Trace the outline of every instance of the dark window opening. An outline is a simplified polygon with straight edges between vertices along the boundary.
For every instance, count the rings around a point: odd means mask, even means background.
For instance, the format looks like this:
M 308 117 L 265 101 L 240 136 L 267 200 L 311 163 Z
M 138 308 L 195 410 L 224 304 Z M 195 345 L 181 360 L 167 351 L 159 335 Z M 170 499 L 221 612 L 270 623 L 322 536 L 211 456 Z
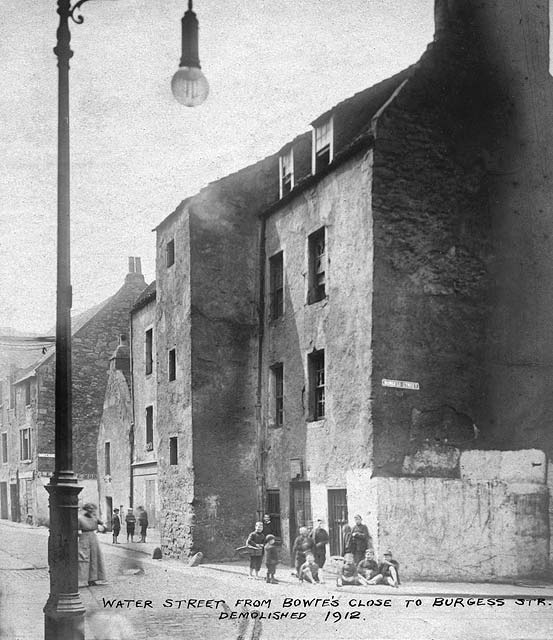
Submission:
M 169 461 L 170 465 L 178 465 L 178 441 L 177 437 L 169 437 L 169 456 L 170 460 Z
M 175 247 L 174 240 L 171 240 L 167 243 L 166 248 L 166 266 L 169 267 L 173 265 L 175 261 Z
M 308 239 L 309 249 L 309 282 L 308 303 L 311 304 L 326 298 L 326 266 L 327 262 L 326 253 L 325 227 L 322 228 L 310 235 Z
M 330 145 L 326 145 L 326 146 L 322 148 L 316 152 L 315 161 L 315 172 L 321 171 L 322 169 L 330 164 Z
M 104 457 L 105 471 L 105 475 L 111 475 L 111 459 L 110 442 L 106 442 L 105 444 Z
M 266 495 L 266 508 L 265 512 L 271 517 L 272 534 L 279 538 L 281 537 L 281 524 L 280 501 L 280 490 L 267 490 Z
M 153 329 L 148 329 L 145 333 L 145 371 L 146 375 L 152 374 L 153 368 Z
M 314 133 L 314 165 L 313 169 L 315 173 L 321 170 L 332 162 L 332 143 L 333 129 L 332 120 L 330 119 L 315 128 Z
M 24 429 L 20 431 L 20 460 L 31 460 L 31 436 L 30 429 Z
M 25 383 L 25 405 L 27 406 L 31 405 L 31 382 L 32 381 L 28 380 Z
M 275 426 L 282 427 L 284 422 L 284 385 L 283 364 L 279 363 L 271 367 L 273 382 L 274 412 L 274 420 Z
M 168 371 L 168 377 L 169 381 L 174 381 L 176 378 L 176 350 L 172 348 L 169 352 Z
M 284 311 L 284 284 L 283 261 L 283 253 L 282 251 L 270 258 L 270 309 L 271 319 L 276 319 L 283 315 Z
M 282 197 L 289 193 L 294 188 L 293 161 L 293 151 L 291 148 L 286 154 L 279 156 L 280 170 L 280 197 Z
M 309 355 L 310 390 L 311 402 L 310 412 L 313 420 L 318 420 L 324 418 L 325 414 L 325 363 L 324 350 L 316 351 Z
M 153 406 L 147 406 L 146 409 L 146 450 L 149 451 L 153 450 Z
M 1 434 L 1 441 L 2 459 L 2 463 L 7 463 L 8 461 L 8 447 L 7 432 L 5 432 Z

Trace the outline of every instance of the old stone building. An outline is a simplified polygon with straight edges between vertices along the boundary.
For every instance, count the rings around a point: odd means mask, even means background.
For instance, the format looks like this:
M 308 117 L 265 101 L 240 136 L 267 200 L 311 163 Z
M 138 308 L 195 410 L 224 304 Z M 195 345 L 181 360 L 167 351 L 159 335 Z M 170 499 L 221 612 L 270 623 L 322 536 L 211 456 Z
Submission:
M 155 280 L 140 295 L 131 309 L 130 324 L 131 343 L 129 348 L 126 336 L 122 336 L 121 341 L 111 359 L 103 411 L 98 438 L 98 447 L 97 451 L 101 516 L 107 521 L 111 520 L 113 508 L 119 508 L 123 516 L 129 507 L 143 506 L 147 512 L 150 527 L 157 527 L 159 507 L 157 465 L 158 441 L 156 422 L 156 361 L 154 326 L 156 291 Z
M 436 35 L 421 59 L 409 69 L 356 95 L 316 118 L 310 131 L 294 139 L 272 157 L 214 183 L 184 202 L 157 227 L 155 318 L 134 333 L 132 351 L 145 349 L 146 331 L 153 329 L 157 391 L 140 389 L 154 409 L 163 553 L 182 558 L 199 549 L 209 556 L 229 557 L 262 512 L 272 514 L 286 550 L 299 528 L 322 516 L 331 532 L 330 552 L 342 553 L 341 528 L 359 512 L 368 523 L 377 552 L 391 546 L 406 577 L 491 579 L 542 574 L 549 565 L 549 493 L 553 439 L 550 428 L 553 347 L 548 330 L 552 324 L 553 187 L 550 166 L 553 107 L 548 62 L 548 3 L 521 4 L 512 0 L 436 0 Z
M 79 499 L 97 502 L 98 496 L 96 457 L 97 439 L 106 386 L 106 373 L 110 357 L 118 343 L 118 334 L 128 331 L 130 309 L 138 296 L 146 286 L 138 258 L 129 259 L 129 271 L 122 286 L 114 295 L 95 307 L 74 319 L 72 330 L 72 356 L 73 450 L 74 468 L 83 487 Z M 7 461 L 0 466 L 1 480 L 9 483 L 9 511 L 14 519 L 40 524 L 48 521 L 48 495 L 44 488 L 54 467 L 55 395 L 55 347 L 51 347 L 37 362 L 19 373 L 13 383 L 13 407 L 7 428 Z

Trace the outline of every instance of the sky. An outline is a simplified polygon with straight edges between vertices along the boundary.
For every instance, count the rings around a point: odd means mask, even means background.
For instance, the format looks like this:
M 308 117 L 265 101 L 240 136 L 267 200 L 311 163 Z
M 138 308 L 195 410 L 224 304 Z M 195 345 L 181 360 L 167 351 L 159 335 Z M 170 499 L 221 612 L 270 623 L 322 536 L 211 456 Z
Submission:
M 76 314 L 112 295 L 123 283 L 129 256 L 141 256 L 146 281 L 155 279 L 155 235 L 151 230 L 185 199 L 209 183 L 277 151 L 283 144 L 310 128 L 309 122 L 336 103 L 416 62 L 433 36 L 433 0 L 235 0 L 195 0 L 194 8 L 200 23 L 200 58 L 211 92 L 204 105 L 187 109 L 173 99 L 169 83 L 180 58 L 180 20 L 187 7 L 186 0 L 91 0 L 82 7 L 83 25 L 70 24 L 73 54 L 70 75 L 71 177 L 71 233 L 73 309 Z M 54 52 L 57 25 L 56 0 L 1 0 L 0 22 L 4 27 L 0 44 L 2 88 L 0 101 L 2 151 L 0 161 L 0 329 L 44 333 L 55 325 L 56 268 L 57 100 L 57 70 Z

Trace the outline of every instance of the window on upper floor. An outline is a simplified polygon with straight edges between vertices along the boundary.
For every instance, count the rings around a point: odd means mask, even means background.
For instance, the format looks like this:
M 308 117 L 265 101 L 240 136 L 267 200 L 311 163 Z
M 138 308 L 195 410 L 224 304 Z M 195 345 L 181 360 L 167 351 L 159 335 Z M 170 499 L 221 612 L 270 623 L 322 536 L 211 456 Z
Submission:
M 24 391 L 25 405 L 30 407 L 31 403 L 31 380 L 26 380 L 24 386 Z
M 169 437 L 169 465 L 178 465 L 178 437 Z
M 175 260 L 175 243 L 173 238 L 172 240 L 168 241 L 166 247 L 166 267 L 170 267 L 174 264 Z
M 7 463 L 8 461 L 8 436 L 7 432 L 3 432 L 1 435 L 1 457 L 2 463 Z
M 153 406 L 146 406 L 146 432 L 145 436 L 146 444 L 146 451 L 153 451 Z
M 324 418 L 325 414 L 325 357 L 324 350 L 319 350 L 311 353 L 308 357 L 309 387 L 309 397 L 310 395 L 309 409 L 310 419 L 317 420 Z
M 279 173 L 280 177 L 279 186 L 280 198 L 281 198 L 290 192 L 294 187 L 294 162 L 293 149 L 291 146 L 290 149 L 279 156 Z
M 283 252 L 281 251 L 270 258 L 269 262 L 270 282 L 270 316 L 273 320 L 282 316 L 284 312 L 284 282 L 283 259 Z
M 282 363 L 277 363 L 271 367 L 273 406 L 273 422 L 275 427 L 282 427 L 284 423 L 284 369 Z
M 327 258 L 326 247 L 325 226 L 308 237 L 309 270 L 308 291 L 308 303 L 311 304 L 326 298 L 326 272 Z
M 145 374 L 148 375 L 152 374 L 153 368 L 153 329 L 148 329 L 145 333 Z
M 171 349 L 168 353 L 168 380 L 173 382 L 176 378 L 176 349 Z
M 111 446 L 110 442 L 105 442 L 104 447 L 104 475 L 111 475 Z
M 312 173 L 314 174 L 330 164 L 333 159 L 334 148 L 333 139 L 333 119 L 331 117 L 313 128 L 312 139 Z
M 20 430 L 20 461 L 27 461 L 31 460 L 31 431 L 29 427 L 25 429 Z

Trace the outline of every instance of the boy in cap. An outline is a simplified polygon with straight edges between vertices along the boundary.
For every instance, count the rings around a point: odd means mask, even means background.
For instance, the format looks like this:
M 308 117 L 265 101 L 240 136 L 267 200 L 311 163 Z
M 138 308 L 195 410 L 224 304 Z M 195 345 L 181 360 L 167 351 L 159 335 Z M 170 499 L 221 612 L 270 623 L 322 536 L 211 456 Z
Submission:
M 112 524 L 112 538 L 113 536 L 112 544 L 119 544 L 117 539 L 120 532 L 121 526 L 121 521 L 119 515 L 119 509 L 115 508 L 113 511 Z
M 276 538 L 272 534 L 266 535 L 264 550 L 265 548 L 265 559 L 267 571 L 266 582 L 269 583 L 277 584 L 277 580 L 275 579 L 276 567 L 279 561 L 278 554 L 278 550 L 276 546 Z
M 398 571 L 399 565 L 397 561 L 393 559 L 391 551 L 384 552 L 384 559 L 378 569 L 378 574 L 368 581 L 368 584 L 372 585 L 376 584 L 383 583 L 396 588 L 399 586 L 399 573 Z

